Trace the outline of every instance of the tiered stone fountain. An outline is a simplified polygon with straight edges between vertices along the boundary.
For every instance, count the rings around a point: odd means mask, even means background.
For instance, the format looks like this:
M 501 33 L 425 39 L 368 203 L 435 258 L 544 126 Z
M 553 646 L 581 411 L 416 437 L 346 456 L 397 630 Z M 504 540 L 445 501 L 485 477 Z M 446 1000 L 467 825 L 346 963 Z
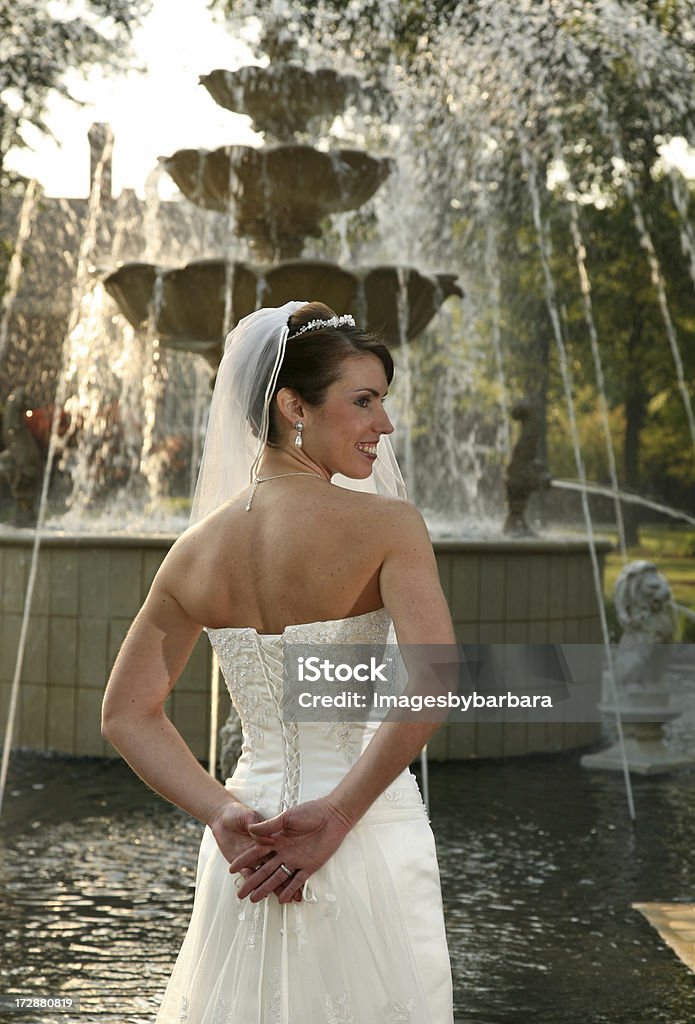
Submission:
M 277 306 L 299 296 L 323 301 L 339 311 L 352 313 L 359 322 L 381 327 L 391 346 L 413 338 L 424 329 L 447 296 L 462 294 L 453 274 L 426 275 L 411 267 L 388 265 L 346 268 L 330 261 L 300 258 L 307 238 L 320 238 L 325 216 L 358 209 L 372 197 L 391 172 L 392 160 L 347 147 L 324 152 L 298 140 L 326 119 L 333 120 L 357 94 L 358 80 L 326 68 L 310 71 L 296 64 L 279 62 L 266 67 L 245 67 L 236 72 L 216 70 L 200 79 L 215 100 L 228 109 L 251 116 L 256 130 L 264 134 L 268 143 L 259 149 L 231 145 L 212 152 L 182 149 L 161 162 L 186 197 L 206 210 L 234 213 L 236 237 L 247 239 L 253 261 L 199 260 L 168 270 L 146 263 L 126 263 L 105 278 L 105 286 L 135 328 L 154 316 L 154 328 L 162 344 L 198 352 L 215 365 L 220 358 L 224 336 L 238 320 L 262 305 Z
M 447 296 L 462 295 L 453 274 L 426 275 L 409 266 L 344 267 L 326 260 L 301 258 L 305 240 L 320 234 L 324 216 L 361 207 L 392 171 L 392 161 L 350 148 L 322 152 L 300 139 L 324 119 L 336 115 L 357 92 L 356 79 L 323 69 L 310 72 L 294 64 L 273 63 L 270 67 L 213 72 L 202 80 L 214 99 L 233 110 L 249 113 L 268 141 L 260 150 L 231 145 L 211 153 L 181 149 L 163 162 L 186 196 L 205 209 L 234 212 L 237 234 L 248 242 L 249 260 L 203 259 L 173 269 L 142 262 L 125 263 L 105 278 L 105 286 L 131 324 L 147 328 L 163 345 L 195 351 L 216 367 L 226 333 L 243 316 L 262 305 L 278 305 L 294 298 L 320 299 L 341 312 L 352 312 L 359 322 L 382 328 L 389 342 L 396 347 L 424 329 Z M 114 754 L 99 732 L 99 713 L 104 683 L 121 640 L 146 595 L 151 580 L 174 538 L 166 534 L 82 534 L 48 536 L 42 543 L 37 589 L 31 616 L 32 645 L 25 659 L 17 737 L 18 744 L 79 754 Z M 459 639 L 469 644 L 600 643 L 600 622 L 586 541 L 508 537 L 488 540 L 434 539 L 438 566 Z M 440 730 L 429 748 L 433 757 L 497 756 L 581 746 L 599 739 L 599 724 L 544 722 L 452 724 Z M 29 531 L 9 531 L 0 536 L 0 616 L 5 640 L 0 675 L 0 713 L 6 707 L 33 538 Z M 210 651 L 206 638 L 201 638 L 169 701 L 168 713 L 198 757 L 208 756 Z

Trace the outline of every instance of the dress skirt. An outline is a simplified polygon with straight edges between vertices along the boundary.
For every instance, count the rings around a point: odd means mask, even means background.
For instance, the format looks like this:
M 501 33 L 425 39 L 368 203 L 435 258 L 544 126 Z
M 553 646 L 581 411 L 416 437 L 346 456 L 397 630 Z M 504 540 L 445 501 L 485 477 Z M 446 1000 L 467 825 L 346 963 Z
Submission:
M 434 838 L 423 808 L 375 805 L 350 832 L 332 858 L 307 881 L 303 902 L 281 905 L 273 895 L 256 904 L 238 898 L 235 880 L 208 827 L 204 831 L 198 859 L 194 906 L 189 926 L 156 1020 L 156 1024 L 452 1024 L 452 990 Z

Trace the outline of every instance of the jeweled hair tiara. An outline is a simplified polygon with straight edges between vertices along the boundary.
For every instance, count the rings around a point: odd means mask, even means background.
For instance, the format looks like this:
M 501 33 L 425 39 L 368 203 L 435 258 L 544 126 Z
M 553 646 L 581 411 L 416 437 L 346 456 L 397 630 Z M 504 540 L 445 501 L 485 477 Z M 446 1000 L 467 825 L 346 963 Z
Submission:
M 338 316 L 334 316 L 330 318 L 313 320 L 288 335 L 288 339 L 293 339 L 306 332 L 327 327 L 338 327 L 347 325 L 352 327 L 356 326 L 354 318 L 348 314 Z

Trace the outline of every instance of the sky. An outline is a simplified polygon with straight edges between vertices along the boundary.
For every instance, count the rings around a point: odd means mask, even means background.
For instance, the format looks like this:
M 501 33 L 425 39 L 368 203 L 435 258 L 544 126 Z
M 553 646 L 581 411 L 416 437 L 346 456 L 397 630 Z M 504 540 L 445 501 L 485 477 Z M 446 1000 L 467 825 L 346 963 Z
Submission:
M 251 131 L 249 119 L 218 107 L 204 87 L 198 84 L 198 76 L 220 67 L 231 70 L 248 63 L 257 63 L 244 41 L 206 9 L 206 0 L 153 0 L 152 12 L 134 34 L 135 63 L 146 66 L 147 74 L 135 72 L 107 79 L 99 69 L 87 79 L 73 72 L 66 78 L 72 95 L 87 103 L 81 107 L 55 94 L 51 99 L 46 120 L 59 143 L 44 138 L 37 132 L 25 132 L 32 149 L 14 150 L 8 155 L 8 164 L 23 175 L 37 178 L 48 196 L 86 197 L 89 190 L 89 151 L 87 132 L 93 122 L 109 122 L 114 132 L 113 171 L 113 192 L 117 197 L 123 188 L 134 188 L 143 197 L 145 180 L 160 156 L 167 156 L 181 148 L 215 148 L 229 143 L 258 145 L 261 139 Z M 178 191 L 171 182 L 172 195 Z

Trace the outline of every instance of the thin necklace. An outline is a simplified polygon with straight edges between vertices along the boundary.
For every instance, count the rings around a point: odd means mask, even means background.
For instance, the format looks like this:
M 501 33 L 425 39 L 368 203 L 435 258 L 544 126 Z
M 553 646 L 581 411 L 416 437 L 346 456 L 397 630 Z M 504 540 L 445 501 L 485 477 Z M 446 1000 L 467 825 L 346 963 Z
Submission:
M 295 471 L 297 472 L 286 473 L 263 478 L 257 477 L 254 479 L 251 492 L 245 508 L 246 511 L 250 511 L 256 490 L 259 484 L 273 480 L 287 477 L 304 475 L 324 479 L 317 473 L 302 471 Z

